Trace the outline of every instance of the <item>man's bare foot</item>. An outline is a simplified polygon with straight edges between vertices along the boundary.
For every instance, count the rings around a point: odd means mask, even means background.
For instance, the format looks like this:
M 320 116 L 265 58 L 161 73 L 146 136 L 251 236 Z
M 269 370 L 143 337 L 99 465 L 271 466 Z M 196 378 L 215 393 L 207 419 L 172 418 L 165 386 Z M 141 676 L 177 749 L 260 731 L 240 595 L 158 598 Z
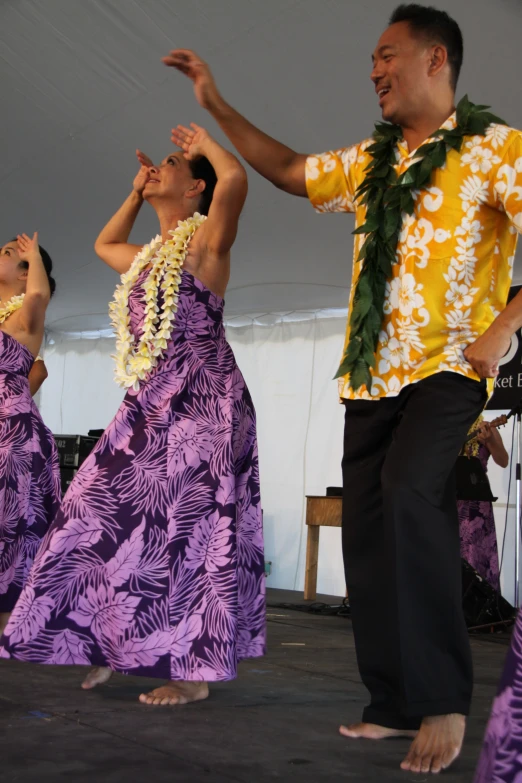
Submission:
M 108 681 L 112 675 L 113 671 L 109 668 L 103 667 L 96 667 L 91 670 L 85 679 L 82 683 L 82 689 L 91 689 Z
M 465 716 L 458 714 L 449 714 L 438 716 L 430 716 L 424 717 L 419 731 L 405 759 L 401 764 L 403 771 L 439 773 L 450 766 L 460 753 L 464 737 L 466 724 Z
M 164 686 L 154 689 L 149 694 L 140 694 L 139 701 L 144 704 L 165 706 L 182 705 L 208 698 L 209 692 L 208 684 L 204 682 L 171 681 Z
M 362 738 L 376 740 L 398 737 L 415 737 L 417 732 L 413 730 L 398 730 L 375 724 L 360 722 L 361 723 L 352 724 L 348 726 L 341 725 L 339 730 L 342 735 L 351 738 Z

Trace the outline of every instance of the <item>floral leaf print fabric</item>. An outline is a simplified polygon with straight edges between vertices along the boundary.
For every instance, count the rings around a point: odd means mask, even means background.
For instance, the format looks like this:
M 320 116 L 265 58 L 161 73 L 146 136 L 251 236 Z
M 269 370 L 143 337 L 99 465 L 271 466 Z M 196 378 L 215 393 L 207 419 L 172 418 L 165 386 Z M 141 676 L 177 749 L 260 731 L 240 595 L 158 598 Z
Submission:
M 474 379 L 479 379 L 462 355 L 465 347 L 483 333 L 505 306 L 510 286 L 518 232 L 522 232 L 522 132 L 493 123 L 484 136 L 466 137 L 461 151 L 449 150 L 445 166 L 435 170 L 431 186 L 415 194 L 415 213 L 404 218 L 391 278 L 387 283 L 383 326 L 379 337 L 371 394 L 363 386 L 356 393 L 349 385 L 347 376 L 339 380 L 340 397 L 371 399 L 396 396 L 404 386 L 441 371 L 453 371 Z M 309 197 L 317 212 L 356 212 L 356 227 L 364 225 L 366 208 L 354 202 L 355 191 L 362 182 L 371 159 L 366 150 L 371 140 L 348 148 L 309 157 L 307 161 L 307 187 Z M 398 176 L 414 162 L 414 151 L 410 153 L 403 141 L 398 144 L 396 169 Z M 354 262 L 350 307 L 361 264 Z M 365 235 L 356 235 L 354 245 L 354 259 L 358 257 Z M 456 126 L 455 114 L 441 127 L 450 129 Z
M 30 393 L 28 375 L 34 360 L 28 349 L 7 333 L 0 331 L 0 612 L 11 612 L 26 581 L 37 551 L 58 509 L 60 498 L 60 482 L 57 450 L 52 434 L 44 424 Z
M 480 756 L 474 783 L 520 783 L 522 777 L 522 616 L 519 612 L 505 664 L 497 696 L 493 703 L 488 725 L 486 730 L 482 752 Z
M 457 504 L 459 523 L 461 557 L 465 559 L 478 573 L 485 580 L 496 590 L 500 592 L 500 582 L 498 548 L 492 501 L 466 500 L 458 500 Z M 481 442 L 477 455 L 486 474 L 487 472 L 487 465 L 490 455 L 489 449 Z
M 147 381 L 129 391 L 115 417 L 70 486 L 60 510 L 41 547 L 23 593 L 1 640 L 0 655 L 39 662 L 107 666 L 117 671 L 166 679 L 225 681 L 236 676 L 239 660 L 265 654 L 264 562 L 255 415 L 250 395 L 225 338 L 222 320 L 223 302 L 186 271 L 182 273 L 178 314 L 170 346 Z M 129 305 L 133 335 L 139 335 L 145 312 L 140 277 L 131 293 Z

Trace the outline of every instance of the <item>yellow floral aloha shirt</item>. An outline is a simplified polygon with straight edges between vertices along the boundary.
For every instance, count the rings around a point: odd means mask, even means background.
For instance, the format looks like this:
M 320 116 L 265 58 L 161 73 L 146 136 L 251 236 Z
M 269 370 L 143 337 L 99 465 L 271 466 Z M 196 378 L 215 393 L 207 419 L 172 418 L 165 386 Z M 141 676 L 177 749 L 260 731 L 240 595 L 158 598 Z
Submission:
M 441 371 L 453 371 L 474 379 L 479 378 L 463 357 L 463 350 L 486 330 L 506 304 L 511 281 L 518 232 L 522 232 L 522 132 L 497 124 L 490 126 L 485 136 L 465 137 L 461 152 L 449 151 L 445 165 L 433 172 L 431 185 L 415 194 L 415 213 L 404 220 L 392 276 L 386 287 L 383 324 L 379 339 L 371 393 L 363 386 L 356 393 L 350 388 L 347 376 L 339 382 L 340 397 L 347 399 L 369 399 L 395 396 L 407 385 Z M 366 207 L 355 204 L 354 193 L 365 177 L 365 169 L 372 157 L 365 150 L 372 143 L 370 139 L 351 147 L 308 157 L 306 168 L 307 191 L 311 203 L 318 212 L 355 212 L 356 227 L 365 223 Z M 414 152 L 410 153 L 405 143 L 399 142 L 396 153 L 396 169 L 398 176 L 414 162 Z M 361 264 L 355 261 L 365 237 L 358 234 L 354 239 L 354 259 L 349 311 Z M 456 127 L 455 113 L 444 123 L 443 128 Z M 348 342 L 348 325 L 345 348 Z

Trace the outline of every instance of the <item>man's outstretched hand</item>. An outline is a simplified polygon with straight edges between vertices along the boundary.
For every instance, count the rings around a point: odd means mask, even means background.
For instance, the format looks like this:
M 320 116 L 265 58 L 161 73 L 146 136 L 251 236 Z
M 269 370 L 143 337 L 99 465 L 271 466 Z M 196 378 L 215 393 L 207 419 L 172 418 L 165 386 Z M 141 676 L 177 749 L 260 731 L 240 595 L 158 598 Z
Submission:
M 169 55 L 161 59 L 167 66 L 175 68 L 182 73 L 190 78 L 194 85 L 194 90 L 195 96 L 198 102 L 204 109 L 209 110 L 221 99 L 213 77 L 209 67 L 196 53 L 191 50 L 183 49 L 176 49 L 171 51 Z

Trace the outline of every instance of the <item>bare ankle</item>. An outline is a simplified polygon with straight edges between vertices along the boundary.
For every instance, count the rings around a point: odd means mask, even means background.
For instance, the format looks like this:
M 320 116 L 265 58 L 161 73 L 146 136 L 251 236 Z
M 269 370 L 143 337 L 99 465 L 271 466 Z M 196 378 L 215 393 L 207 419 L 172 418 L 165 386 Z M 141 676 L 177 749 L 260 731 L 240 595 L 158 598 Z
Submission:
M 425 716 L 422 720 L 421 725 L 430 726 L 445 722 L 453 722 L 456 724 L 466 724 L 466 716 L 462 714 L 458 713 L 448 713 L 440 715 Z
M 11 611 L 6 613 L 0 613 L 0 636 L 2 635 L 9 621 L 11 615 Z

